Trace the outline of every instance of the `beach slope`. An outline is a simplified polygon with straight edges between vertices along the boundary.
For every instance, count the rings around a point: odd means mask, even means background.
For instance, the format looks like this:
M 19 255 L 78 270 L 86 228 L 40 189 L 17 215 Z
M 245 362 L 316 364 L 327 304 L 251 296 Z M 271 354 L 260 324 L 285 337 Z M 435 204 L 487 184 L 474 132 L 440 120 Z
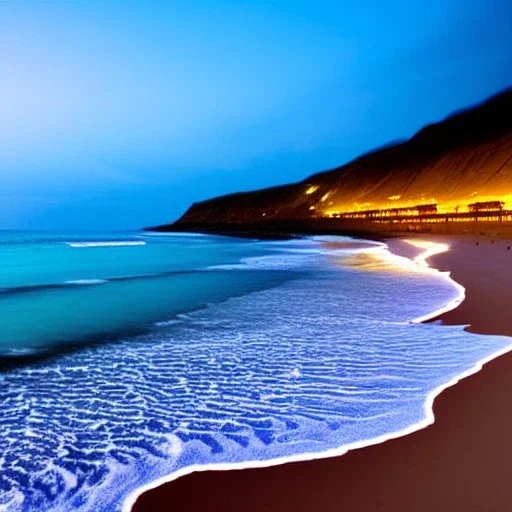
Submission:
M 287 464 L 268 468 L 194 473 L 144 493 L 135 504 L 134 512 L 182 510 L 189 511 L 328 511 L 416 511 L 456 511 L 503 512 L 512 508 L 512 487 L 510 483 L 510 466 L 512 458 L 512 352 L 487 363 L 482 370 L 443 392 L 434 402 L 435 423 L 421 431 L 377 445 L 352 451 L 340 457 Z M 450 245 L 450 250 L 431 259 L 430 264 L 442 270 L 450 270 L 454 279 L 466 288 L 466 299 L 459 308 L 444 314 L 441 319 L 448 324 L 468 324 L 473 332 L 512 335 L 512 315 L 509 310 L 512 284 L 512 242 L 483 237 L 434 238 Z M 400 252 L 400 242 L 391 242 L 393 250 Z

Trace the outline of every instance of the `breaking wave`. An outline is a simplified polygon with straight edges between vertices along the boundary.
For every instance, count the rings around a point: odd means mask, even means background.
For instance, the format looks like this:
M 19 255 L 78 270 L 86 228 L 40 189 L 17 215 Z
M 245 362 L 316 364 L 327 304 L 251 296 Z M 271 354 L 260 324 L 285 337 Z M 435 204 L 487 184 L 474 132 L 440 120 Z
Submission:
M 129 241 L 99 241 L 77 242 L 65 242 L 69 247 L 78 248 L 90 248 L 109 247 L 142 246 L 146 245 L 146 242 L 142 240 L 135 241 L 131 240 Z

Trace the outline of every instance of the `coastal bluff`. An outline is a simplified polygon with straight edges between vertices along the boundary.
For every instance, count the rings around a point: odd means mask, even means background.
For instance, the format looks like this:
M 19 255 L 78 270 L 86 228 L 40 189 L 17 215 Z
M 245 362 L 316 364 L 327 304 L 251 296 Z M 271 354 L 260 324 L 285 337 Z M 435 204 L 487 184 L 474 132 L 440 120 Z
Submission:
M 368 222 L 335 219 L 332 212 L 341 211 L 347 212 L 425 203 L 449 204 L 456 211 L 474 201 L 512 198 L 512 87 L 475 107 L 454 114 L 442 121 L 425 127 L 407 141 L 368 153 L 340 167 L 313 175 L 298 183 L 223 196 L 195 203 L 175 223 L 146 228 L 158 231 L 176 231 L 263 232 L 268 231 L 281 232 L 350 231 L 401 230 L 396 226 L 376 226 Z M 457 223 L 457 230 L 471 223 L 461 222 Z M 448 226 L 437 226 L 434 230 L 441 231 Z M 431 225 L 422 229 L 433 231 Z

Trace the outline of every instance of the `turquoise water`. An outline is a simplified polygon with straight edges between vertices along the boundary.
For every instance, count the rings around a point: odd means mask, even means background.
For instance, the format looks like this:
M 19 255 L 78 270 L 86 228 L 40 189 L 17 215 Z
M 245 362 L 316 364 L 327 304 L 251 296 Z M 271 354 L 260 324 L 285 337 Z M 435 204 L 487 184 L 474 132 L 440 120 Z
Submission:
M 179 313 L 196 309 L 232 296 L 276 284 L 289 277 L 279 272 L 262 272 L 222 271 L 214 266 L 239 262 L 242 257 L 254 257 L 264 254 L 265 248 L 253 241 L 195 235 L 155 236 L 131 233 L 63 234 L 5 233 L 0 235 L 0 320 L 2 331 L 0 335 L 0 356 L 39 354 L 82 343 L 89 343 L 94 338 L 99 341 L 154 328 L 156 322 L 168 320 Z
M 117 511 L 128 508 L 137 492 L 157 480 L 172 478 L 199 466 L 242 467 L 343 453 L 348 448 L 374 443 L 418 428 L 431 419 L 431 398 L 440 388 L 474 368 L 482 360 L 510 348 L 510 338 L 469 334 L 461 327 L 410 323 L 452 302 L 460 292 L 447 277 L 399 258 L 391 258 L 385 244 L 322 237 L 285 241 L 257 241 L 195 235 L 146 235 L 141 233 L 89 234 L 38 234 L 14 233 L 1 235 L 0 349 L 0 511 Z

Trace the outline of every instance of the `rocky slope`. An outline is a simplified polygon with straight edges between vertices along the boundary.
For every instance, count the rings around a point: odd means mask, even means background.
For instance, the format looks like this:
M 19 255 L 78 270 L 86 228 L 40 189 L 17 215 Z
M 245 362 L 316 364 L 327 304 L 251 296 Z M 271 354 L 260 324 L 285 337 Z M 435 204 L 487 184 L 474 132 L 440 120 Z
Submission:
M 232 223 L 241 224 L 268 221 L 296 220 L 328 215 L 335 212 L 392 207 L 430 202 L 438 203 L 441 209 L 451 210 L 460 205 L 461 211 L 469 202 L 511 197 L 507 207 L 512 208 L 512 88 L 469 110 L 455 114 L 439 123 L 425 127 L 408 141 L 367 154 L 341 167 L 314 175 L 299 183 L 244 193 L 232 194 L 193 204 L 173 226 L 181 229 L 192 224 L 210 225 Z M 161 226 L 160 229 L 166 229 L 172 226 Z

